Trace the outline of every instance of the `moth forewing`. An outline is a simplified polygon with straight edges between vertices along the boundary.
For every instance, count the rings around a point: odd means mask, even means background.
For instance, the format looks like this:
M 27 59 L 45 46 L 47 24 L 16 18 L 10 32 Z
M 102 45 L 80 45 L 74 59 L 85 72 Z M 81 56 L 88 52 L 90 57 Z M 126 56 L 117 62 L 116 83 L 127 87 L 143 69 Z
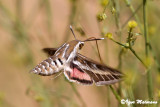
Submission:
M 86 73 L 90 76 L 95 83 L 97 85 L 101 85 L 112 84 L 116 82 L 120 81 L 123 74 L 117 70 L 107 66 L 99 63 L 78 53 L 78 54 L 75 58 L 73 62 L 74 64 L 78 66 Z
M 58 48 L 43 48 L 42 50 L 50 56 L 54 55 Z

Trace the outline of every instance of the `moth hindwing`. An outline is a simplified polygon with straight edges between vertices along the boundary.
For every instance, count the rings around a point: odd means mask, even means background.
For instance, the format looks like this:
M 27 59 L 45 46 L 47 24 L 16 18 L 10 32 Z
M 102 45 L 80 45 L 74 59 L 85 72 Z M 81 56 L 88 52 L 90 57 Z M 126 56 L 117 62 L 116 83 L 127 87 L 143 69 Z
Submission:
M 123 74 L 117 70 L 103 64 L 101 64 L 97 62 L 78 53 L 78 50 L 81 50 L 84 45 L 85 42 L 90 41 L 98 40 L 102 40 L 104 38 L 95 39 L 97 38 L 90 38 L 83 41 L 78 40 L 75 38 L 75 40 L 65 43 L 61 46 L 58 48 L 44 48 L 43 51 L 47 53 L 49 56 L 49 58 L 45 60 L 40 63 L 33 69 L 30 71 L 33 73 L 44 76 L 49 76 L 54 74 L 63 70 L 65 76 L 69 81 L 74 82 L 75 82 L 86 85 L 90 85 L 94 83 L 98 86 L 101 85 L 112 84 L 118 82 L 122 79 Z M 75 35 L 72 29 L 71 30 L 74 36 L 75 37 Z

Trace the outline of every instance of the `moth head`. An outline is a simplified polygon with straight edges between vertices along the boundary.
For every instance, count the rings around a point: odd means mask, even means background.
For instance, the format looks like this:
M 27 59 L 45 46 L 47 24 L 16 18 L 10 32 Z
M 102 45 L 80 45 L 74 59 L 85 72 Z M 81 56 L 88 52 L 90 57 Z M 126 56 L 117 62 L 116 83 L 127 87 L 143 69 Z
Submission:
M 98 38 L 93 37 L 89 38 L 83 41 L 75 40 L 79 42 L 78 45 L 79 43 L 79 50 L 81 50 L 84 45 L 84 43 L 88 41 L 92 41 L 103 40 L 105 38 Z
M 67 45 L 68 43 L 71 49 L 75 49 L 76 51 L 81 50 L 84 45 L 84 42 L 79 40 L 74 40 L 67 43 Z
M 74 42 L 78 42 L 77 43 L 78 46 L 76 46 L 78 50 L 78 47 L 80 51 L 84 45 L 84 42 L 91 41 L 103 40 L 105 38 L 98 38 L 92 37 L 87 39 L 83 41 L 81 41 L 77 39 L 76 38 L 76 37 L 73 30 L 71 25 L 70 24 L 70 29 L 75 39 Z

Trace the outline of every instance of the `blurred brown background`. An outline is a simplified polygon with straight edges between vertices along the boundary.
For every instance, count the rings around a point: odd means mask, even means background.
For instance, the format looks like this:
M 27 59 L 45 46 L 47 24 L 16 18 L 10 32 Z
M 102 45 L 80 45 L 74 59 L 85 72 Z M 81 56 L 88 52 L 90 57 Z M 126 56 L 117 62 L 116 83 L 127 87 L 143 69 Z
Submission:
M 31 69 L 47 57 L 42 51 L 41 49 L 45 47 L 58 47 L 66 42 L 74 39 L 74 38 L 69 29 L 69 25 L 72 25 L 78 39 L 83 40 L 87 38 L 86 35 L 89 37 L 102 37 L 106 32 L 111 32 L 116 40 L 119 41 L 119 36 L 117 35 L 118 29 L 116 25 L 115 16 L 112 12 L 113 5 L 110 0 L 105 12 L 108 18 L 102 22 L 97 21 L 96 15 L 104 11 L 103 2 L 109 0 L 0 0 L 0 47 L 1 51 L 0 58 L 0 106 L 5 107 L 71 107 L 83 106 L 82 102 L 84 101 L 88 107 L 107 107 L 109 102 L 114 107 L 118 106 L 117 101 L 108 87 L 104 86 L 100 87 L 93 86 L 84 86 L 74 83 L 75 86 L 83 100 L 81 101 L 75 93 L 72 87 L 64 77 L 64 74 L 53 80 L 54 76 L 46 77 L 28 73 Z M 145 69 L 141 63 L 137 60 L 133 54 L 128 51 L 124 55 L 122 61 L 123 62 L 121 70 L 125 73 L 130 71 L 130 78 L 123 87 L 125 91 L 132 86 L 135 98 L 142 98 L 146 99 L 147 93 L 147 89 L 142 88 L 148 83 L 145 78 Z M 159 19 L 160 15 L 159 0 L 149 0 L 148 5 L 148 26 L 149 38 L 152 44 L 154 54 L 159 62 L 159 58 L 160 49 L 158 44 L 160 39 L 159 34 L 160 23 Z M 102 41 L 99 41 L 99 49 L 103 60 L 106 64 L 118 69 L 118 56 L 121 46 L 118 45 L 109 40 Z M 118 7 L 120 15 L 118 19 L 121 27 L 127 20 L 133 14 L 130 9 L 126 4 L 125 0 L 119 1 Z M 82 54 L 99 62 L 95 42 L 90 43 L 86 43 L 81 52 Z M 153 57 L 151 57 L 153 76 L 155 99 L 157 100 L 159 91 L 160 75 L 157 70 L 157 65 Z M 137 37 L 135 49 L 142 58 L 144 54 L 144 41 L 143 34 Z M 130 2 L 135 9 L 141 6 L 137 13 L 141 23 L 143 23 L 142 18 L 142 10 L 141 1 L 137 0 Z M 121 32 L 122 38 L 122 43 L 125 43 L 127 36 L 128 28 L 126 24 Z M 85 31 L 85 36 L 77 31 L 81 28 Z M 142 33 L 139 27 L 135 29 L 135 33 Z M 124 96 L 124 98 L 129 98 L 128 96 Z M 134 17 L 130 20 L 135 20 Z M 118 87 L 118 84 L 113 87 Z

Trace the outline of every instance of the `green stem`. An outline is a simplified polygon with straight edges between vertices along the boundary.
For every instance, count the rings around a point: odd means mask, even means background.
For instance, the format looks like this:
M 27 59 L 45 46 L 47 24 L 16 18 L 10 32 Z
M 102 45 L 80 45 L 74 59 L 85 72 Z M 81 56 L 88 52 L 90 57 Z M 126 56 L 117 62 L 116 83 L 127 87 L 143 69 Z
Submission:
M 145 49 L 146 59 L 148 56 L 148 37 L 147 24 L 146 14 L 146 10 L 147 0 L 143 0 L 143 15 L 144 27 L 144 31 L 145 45 Z M 153 98 L 153 88 L 152 79 L 152 75 L 151 70 L 148 70 L 147 74 L 148 86 L 148 95 L 150 100 L 154 99 Z
M 157 70 L 159 71 L 160 74 L 160 64 L 158 60 L 154 51 L 153 50 L 151 43 L 149 45 L 149 49 L 152 53 L 152 55 L 154 59 L 157 66 Z
M 143 15 L 144 27 L 144 31 L 145 45 L 145 52 L 147 57 L 148 55 L 148 41 L 147 38 L 148 40 L 147 35 L 148 37 L 147 31 L 147 27 L 146 14 L 146 0 L 143 0 Z
M 137 54 L 132 47 L 131 42 L 132 29 L 133 28 L 130 28 L 129 33 L 128 40 L 129 44 L 129 48 L 132 53 L 138 58 L 143 65 L 147 68 L 146 64 L 142 61 L 142 60 Z
M 117 92 L 115 90 L 110 84 L 109 86 L 112 92 L 118 101 L 121 103 L 121 99 Z M 120 105 L 123 107 L 124 107 L 124 105 Z
M 132 12 L 132 14 L 127 20 L 127 21 L 124 21 L 126 22 L 122 25 L 122 29 L 126 26 L 129 20 L 130 20 L 134 17 L 135 17 L 138 23 L 138 26 L 140 24 L 139 17 L 138 19 L 137 13 L 140 9 L 142 7 L 142 3 L 137 7 L 135 11 L 134 10 L 133 6 L 129 3 L 127 5 L 129 6 Z M 142 29 L 142 27 L 140 26 L 141 31 Z
M 122 47 L 121 49 L 118 56 L 119 61 L 118 65 L 118 69 L 120 69 L 121 71 L 122 67 L 122 55 L 124 51 Z
M 144 68 L 149 68 L 147 66 L 137 54 L 132 47 L 128 46 L 125 45 L 116 41 L 112 39 L 112 41 L 126 48 L 129 48 L 132 53 L 139 59 L 137 60 L 141 60 L 139 61 L 146 67 Z
M 111 105 L 110 94 L 109 86 L 108 88 L 107 86 L 107 97 L 108 95 L 107 100 L 108 107 L 112 106 Z
M 140 5 L 137 9 L 137 10 L 135 10 L 128 0 L 125 0 L 126 3 L 128 7 L 129 7 L 133 14 L 136 20 L 137 21 L 141 31 L 143 31 L 140 21 L 140 20 L 137 14 L 136 15 L 136 11 L 138 11 L 139 10 L 141 6 L 141 3 Z M 138 8 L 139 8 L 139 9 L 138 9 Z
M 140 31 L 143 32 L 143 29 L 141 25 L 140 20 L 137 14 L 136 14 L 140 9 L 143 5 L 143 2 L 138 6 L 136 10 L 135 10 L 131 4 L 128 0 L 125 0 L 126 3 L 128 7 L 129 7 L 133 14 L 129 17 L 127 21 L 122 25 L 122 29 L 123 29 L 130 19 L 134 16 L 136 20 L 137 21 L 140 28 Z M 158 71 L 160 71 L 160 64 L 158 64 L 157 58 L 154 54 L 154 51 L 153 50 L 149 50 L 152 52 L 154 59 L 156 62 L 158 66 L 157 67 Z M 151 46 L 151 43 L 147 42 L 149 43 L 146 44 Z M 149 46 L 148 45 L 148 47 L 149 47 Z
M 118 33 L 120 33 L 121 29 L 120 25 L 119 21 L 120 23 L 119 18 L 119 1 L 114 2 L 116 1 L 114 0 L 112 2 L 113 7 L 116 9 L 115 20 L 117 29 L 119 30 Z
M 112 3 L 114 7 L 116 10 L 115 19 L 116 25 L 118 32 L 117 32 L 119 36 L 118 36 L 121 43 L 122 39 L 122 34 L 121 36 L 122 32 L 120 31 L 122 31 L 121 27 L 120 23 L 121 25 L 120 20 L 120 1 L 118 0 L 113 0 Z M 119 51 L 118 55 L 119 57 L 119 61 L 118 59 L 119 63 L 118 68 L 121 72 L 122 64 L 122 56 L 123 52 L 122 51 L 122 47 Z M 118 92 L 118 93 L 121 97 L 121 89 L 122 91 L 121 87 L 121 83 L 119 83 Z
M 123 44 L 112 39 L 111 38 L 112 41 L 126 48 L 130 48 L 129 47 Z
M 133 95 L 133 90 L 132 86 L 129 86 L 127 91 L 129 96 L 131 97 L 129 97 L 131 101 L 135 101 L 134 94 Z M 132 107 L 136 107 L 135 103 L 134 105 L 133 103 Z
M 118 101 L 120 102 L 121 100 L 120 96 L 118 94 L 110 84 L 109 86 L 110 88 L 113 93 Z
M 137 54 L 134 50 L 135 49 L 129 48 L 131 51 L 139 60 L 145 67 L 145 68 L 149 68 L 147 66 Z
M 147 83 L 148 89 L 148 93 L 150 101 L 151 100 L 153 100 L 153 91 L 152 78 L 152 74 L 150 69 L 148 69 L 147 72 L 147 81 L 148 85 Z

